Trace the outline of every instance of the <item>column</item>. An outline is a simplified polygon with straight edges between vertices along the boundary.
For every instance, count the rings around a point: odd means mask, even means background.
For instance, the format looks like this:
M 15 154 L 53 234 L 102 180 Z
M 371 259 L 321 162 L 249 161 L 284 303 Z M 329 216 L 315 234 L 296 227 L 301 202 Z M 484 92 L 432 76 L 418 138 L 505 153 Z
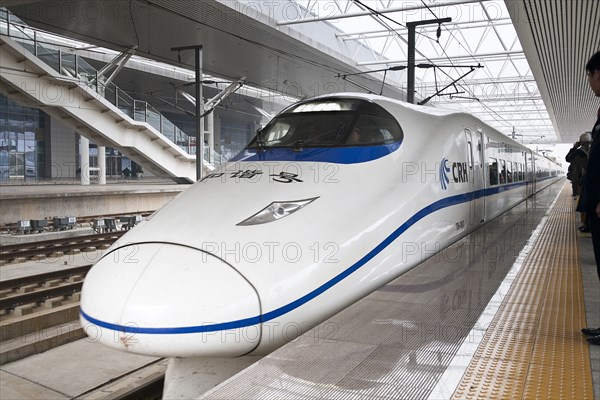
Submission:
M 103 146 L 98 146 L 98 166 L 99 170 L 98 172 L 99 184 L 104 185 L 106 184 L 106 164 L 105 147 Z
M 207 121 L 208 140 L 209 154 L 209 163 L 213 164 L 217 161 L 213 159 L 212 153 L 213 155 L 214 145 L 214 112 L 211 112 L 207 117 L 206 115 Z
M 80 134 L 80 137 L 80 169 L 81 185 L 90 185 L 89 156 L 89 140 Z

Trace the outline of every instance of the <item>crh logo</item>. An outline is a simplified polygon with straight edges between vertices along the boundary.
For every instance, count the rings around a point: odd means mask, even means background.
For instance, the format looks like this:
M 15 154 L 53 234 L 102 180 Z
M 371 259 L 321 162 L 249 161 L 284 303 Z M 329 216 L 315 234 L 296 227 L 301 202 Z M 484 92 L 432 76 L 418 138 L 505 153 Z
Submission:
M 450 167 L 446 164 L 448 164 L 448 160 L 445 158 L 443 158 L 440 164 L 440 181 L 442 189 L 445 190 L 447 189 L 449 181 L 448 173 L 450 172 Z
M 450 181 L 449 173 L 452 171 L 452 180 L 456 183 L 463 183 L 469 181 L 468 172 L 468 167 L 466 162 L 454 162 L 449 165 L 451 163 L 445 158 L 443 158 L 440 164 L 440 181 L 442 189 L 446 190 Z

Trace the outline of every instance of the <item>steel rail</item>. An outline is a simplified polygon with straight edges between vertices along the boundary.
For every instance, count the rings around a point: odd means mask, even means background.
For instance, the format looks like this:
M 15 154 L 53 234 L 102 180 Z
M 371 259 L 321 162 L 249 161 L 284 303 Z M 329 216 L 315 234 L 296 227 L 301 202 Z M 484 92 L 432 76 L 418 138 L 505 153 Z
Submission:
M 83 283 L 81 280 L 80 282 L 66 283 L 55 287 L 43 288 L 27 293 L 13 295 L 2 298 L 0 298 L 0 310 L 8 310 L 26 304 L 39 303 L 51 298 L 59 297 L 69 295 L 81 291 Z
M 61 279 L 65 279 L 75 275 L 85 275 L 92 268 L 92 264 L 81 266 L 49 272 L 33 275 L 23 277 L 4 280 L 0 281 L 0 291 L 10 289 L 18 288 L 27 285 L 38 283 L 43 283 L 52 280 Z

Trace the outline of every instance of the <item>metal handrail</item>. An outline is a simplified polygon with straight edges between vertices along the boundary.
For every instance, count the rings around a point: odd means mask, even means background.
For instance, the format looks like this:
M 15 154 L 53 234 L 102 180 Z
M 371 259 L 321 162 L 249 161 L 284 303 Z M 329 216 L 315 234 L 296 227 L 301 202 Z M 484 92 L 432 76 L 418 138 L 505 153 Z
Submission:
M 103 79 L 98 77 L 98 71 L 78 55 L 61 51 L 39 41 L 37 37 L 38 31 L 26 25 L 17 17 L 4 8 L 0 8 L 0 21 L 7 25 L 0 23 L 0 34 L 5 35 L 14 39 L 35 56 L 59 73 L 77 79 L 82 83 L 93 89 L 121 111 L 134 120 L 147 123 L 188 154 L 195 155 L 194 135 L 188 135 L 169 120 L 146 101 L 136 100 L 113 83 L 104 84 Z M 221 164 L 221 156 L 212 149 L 205 148 L 204 161 L 210 160 L 212 164 Z

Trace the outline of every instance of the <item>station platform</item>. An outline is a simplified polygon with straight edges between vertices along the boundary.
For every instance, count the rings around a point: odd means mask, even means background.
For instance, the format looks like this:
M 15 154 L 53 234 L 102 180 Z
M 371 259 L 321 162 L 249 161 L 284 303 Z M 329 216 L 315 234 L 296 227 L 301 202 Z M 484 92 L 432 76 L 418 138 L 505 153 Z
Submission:
M 175 184 L 170 181 L 163 182 L 123 180 L 103 185 L 94 184 L 85 186 L 76 184 L 50 183 L 35 185 L 0 185 L 0 205 L 2 209 L 0 216 L 0 227 L 25 219 L 44 219 L 56 216 L 71 216 L 82 217 L 147 212 L 156 210 L 171 200 L 191 185 L 187 184 Z
M 554 399 L 600 399 L 600 346 L 589 346 L 580 329 L 586 326 L 600 326 L 600 288 L 589 238 L 577 235 L 578 216 L 574 211 L 575 204 L 564 181 L 560 181 L 388 284 L 204 394 L 201 399 Z

